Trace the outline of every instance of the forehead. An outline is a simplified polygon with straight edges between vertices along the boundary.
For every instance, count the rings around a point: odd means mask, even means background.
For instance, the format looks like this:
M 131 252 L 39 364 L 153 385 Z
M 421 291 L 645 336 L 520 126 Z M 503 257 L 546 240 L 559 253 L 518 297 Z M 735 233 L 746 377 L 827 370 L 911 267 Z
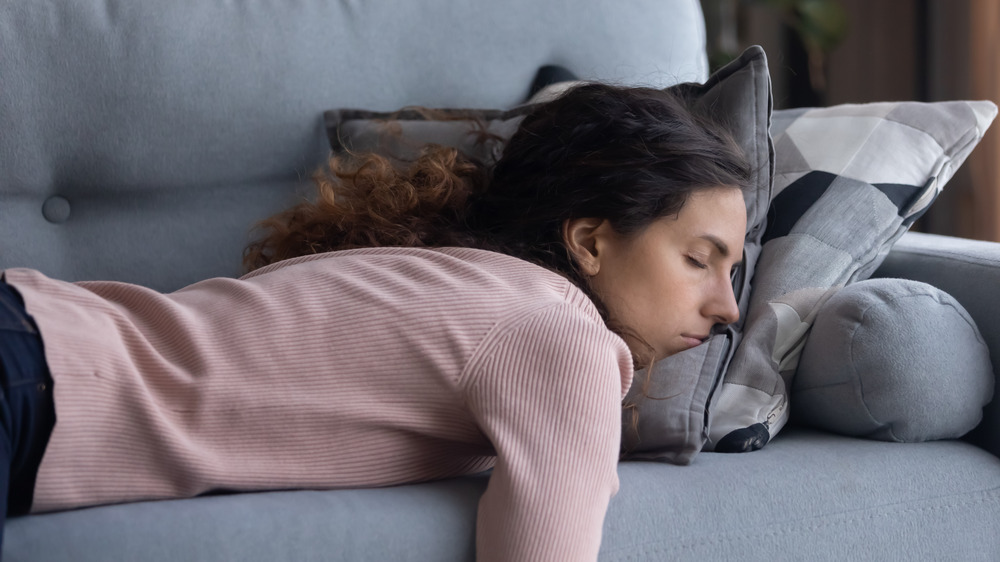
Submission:
M 733 187 L 697 191 L 691 194 L 674 221 L 676 229 L 689 236 L 705 239 L 713 243 L 721 242 L 730 247 L 741 249 L 746 229 L 747 216 L 745 203 L 741 191 Z

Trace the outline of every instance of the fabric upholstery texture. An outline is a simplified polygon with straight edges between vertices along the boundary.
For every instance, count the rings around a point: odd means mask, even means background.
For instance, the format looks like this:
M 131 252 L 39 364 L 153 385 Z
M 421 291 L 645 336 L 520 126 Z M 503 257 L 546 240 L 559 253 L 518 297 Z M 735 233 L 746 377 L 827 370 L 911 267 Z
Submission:
M 297 202 L 312 189 L 306 180 L 329 153 L 321 116 L 330 107 L 363 107 L 385 111 L 409 105 L 449 107 L 511 107 L 526 97 L 535 71 L 546 63 L 559 63 L 581 76 L 660 86 L 707 78 L 704 28 L 697 0 L 642 0 L 625 4 L 596 0 L 573 3 L 515 0 L 499 2 L 432 0 L 420 2 L 231 2 L 219 0 L 176 3 L 93 0 L 38 2 L 4 0 L 0 2 L 0 109 L 4 132 L 0 137 L 0 267 L 31 266 L 61 280 L 116 279 L 169 291 L 208 277 L 239 275 L 241 254 L 252 224 Z
M 927 208 L 982 137 L 998 111 L 993 102 L 937 102 L 933 103 L 900 102 L 775 111 L 771 129 L 776 157 L 772 202 L 742 340 L 726 373 L 724 384 L 713 400 L 709 448 L 733 452 L 757 449 L 779 432 L 789 417 L 787 393 L 808 329 L 776 331 L 774 300 L 805 288 L 827 289 L 866 279 L 878 267 L 893 244 Z
M 995 380 L 988 347 L 970 315 L 953 297 L 930 285 L 905 279 L 874 279 L 852 284 L 840 290 L 820 306 L 800 358 L 791 389 L 792 417 L 799 422 L 842 434 L 899 442 L 911 442 L 962 437 L 982 420 L 982 409 L 993 397 Z
M 954 441 L 895 444 L 844 437 L 791 427 L 765 449 L 750 455 L 700 454 L 689 467 L 647 462 L 623 462 L 619 467 L 622 488 L 608 508 L 599 560 L 606 562 L 682 560 L 1000 560 L 1000 540 L 984 541 L 982 537 L 996 537 L 1000 499 L 1000 460 L 971 444 Z M 480 476 L 384 489 L 280 492 L 212 496 L 187 500 L 129 504 L 9 519 L 5 559 L 77 562 L 142 559 L 146 561 L 287 560 L 379 561 L 401 559 L 434 562 L 474 560 L 474 510 L 488 479 Z
M 704 446 L 707 433 L 708 403 L 740 335 L 740 322 L 714 334 L 705 344 L 658 362 L 647 380 L 646 371 L 638 373 L 627 400 L 635 404 L 639 419 L 633 423 L 631 410 L 623 418 L 623 443 L 631 458 L 656 459 L 686 465 Z M 754 171 L 753 187 L 744 193 L 749 217 L 743 266 L 733 282 L 743 316 L 747 311 L 750 283 L 759 250 L 770 192 L 772 155 L 768 130 L 771 105 L 769 75 L 764 51 L 757 46 L 748 49 L 739 58 L 714 73 L 704 84 L 684 83 L 668 88 L 690 101 L 693 110 L 709 116 L 725 126 L 744 150 Z M 335 153 L 373 151 L 400 161 L 412 160 L 428 142 L 452 147 L 487 164 L 495 163 L 502 153 L 503 145 L 532 106 L 526 105 L 507 110 L 485 109 L 434 109 L 430 111 L 407 109 L 391 112 L 350 109 L 329 110 L 325 114 L 328 135 Z M 531 101 L 548 99 L 566 90 L 567 83 L 557 83 L 535 95 Z

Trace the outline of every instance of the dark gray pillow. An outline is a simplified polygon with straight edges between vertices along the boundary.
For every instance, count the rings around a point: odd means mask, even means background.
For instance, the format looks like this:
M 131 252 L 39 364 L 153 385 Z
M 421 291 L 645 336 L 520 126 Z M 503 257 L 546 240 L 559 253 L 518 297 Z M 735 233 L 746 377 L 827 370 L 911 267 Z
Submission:
M 703 448 L 708 432 L 708 404 L 720 381 L 739 339 L 741 327 L 739 323 L 717 332 L 704 344 L 659 362 L 649 377 L 643 372 L 638 372 L 627 400 L 636 406 L 625 411 L 623 445 L 630 456 L 686 464 Z M 764 50 L 755 46 L 714 74 L 704 84 L 684 83 L 670 88 L 690 101 L 693 108 L 726 126 L 744 150 L 755 172 L 753 188 L 745 193 L 748 215 L 744 265 L 734 278 L 734 290 L 740 303 L 741 317 L 746 315 L 753 273 L 758 254 L 769 202 L 773 153 L 768 132 L 771 112 L 770 82 Z M 431 142 L 453 147 L 488 164 L 496 161 L 506 140 L 531 106 L 524 106 L 506 110 L 425 110 L 408 109 L 397 112 L 378 112 L 350 109 L 332 110 L 325 113 L 327 132 L 334 151 L 373 151 L 402 160 L 412 159 L 423 144 Z
M 743 264 L 734 277 L 734 289 L 741 313 L 738 323 L 717 330 L 704 344 L 658 361 L 648 378 L 644 372 L 638 372 L 627 400 L 635 404 L 638 415 L 637 423 L 633 423 L 631 413 L 626 410 L 623 419 L 623 445 L 629 457 L 688 464 L 704 446 L 709 435 L 710 405 L 721 384 L 732 354 L 741 340 L 750 297 L 750 282 L 754 275 L 767 215 L 774 155 L 768 130 L 771 116 L 771 89 L 766 57 L 762 48 L 754 46 L 748 49 L 737 59 L 719 70 L 704 85 L 684 84 L 675 86 L 692 101 L 694 108 L 726 126 L 743 149 L 754 170 L 752 189 L 744 193 L 748 215 Z
M 391 112 L 377 112 L 360 109 L 342 109 L 325 111 L 324 116 L 327 134 L 334 153 L 353 152 L 375 152 L 401 162 L 412 161 L 428 143 L 456 148 L 467 156 L 489 165 L 493 164 L 499 159 L 505 142 L 516 130 L 520 122 L 533 106 L 527 104 L 508 110 L 471 109 L 407 108 Z
M 792 420 L 842 434 L 898 442 L 912 442 L 960 437 L 977 426 L 982 417 L 982 408 L 991 400 L 994 390 L 994 377 L 988 348 L 970 315 L 954 298 L 930 285 L 902 279 L 877 279 L 851 284 L 828 299 L 819 309 L 802 353 L 791 390 Z

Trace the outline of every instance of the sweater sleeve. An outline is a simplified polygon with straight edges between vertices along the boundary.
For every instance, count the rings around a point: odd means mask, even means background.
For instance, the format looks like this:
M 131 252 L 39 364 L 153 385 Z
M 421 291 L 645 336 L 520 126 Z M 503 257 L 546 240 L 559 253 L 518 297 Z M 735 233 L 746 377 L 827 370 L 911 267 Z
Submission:
M 470 367 L 467 399 L 475 417 L 497 451 L 497 462 L 479 506 L 477 525 L 477 561 L 597 560 L 607 502 L 618 489 L 617 467 L 620 439 L 622 389 L 629 386 L 632 374 L 631 359 L 625 343 L 597 320 L 570 304 L 544 309 L 493 339 Z

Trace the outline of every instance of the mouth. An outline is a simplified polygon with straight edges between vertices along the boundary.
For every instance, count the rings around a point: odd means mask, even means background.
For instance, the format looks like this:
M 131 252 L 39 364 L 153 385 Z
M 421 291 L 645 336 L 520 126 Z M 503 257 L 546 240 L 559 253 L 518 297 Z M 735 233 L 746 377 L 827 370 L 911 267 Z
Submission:
M 698 346 L 708 339 L 709 335 L 701 335 L 681 334 L 682 338 L 689 348 Z

